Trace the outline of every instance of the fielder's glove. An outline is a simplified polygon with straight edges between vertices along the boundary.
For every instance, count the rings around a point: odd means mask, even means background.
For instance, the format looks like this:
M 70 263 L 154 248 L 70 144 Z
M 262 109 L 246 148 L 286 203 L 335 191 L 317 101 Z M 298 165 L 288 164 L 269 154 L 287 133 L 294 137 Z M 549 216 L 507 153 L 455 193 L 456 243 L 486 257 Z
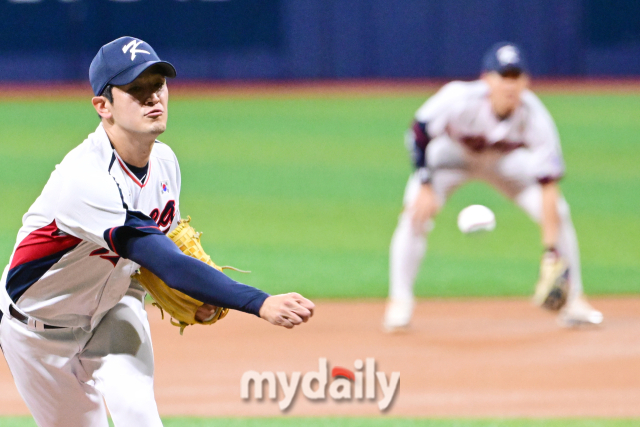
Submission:
M 186 326 L 197 324 L 210 325 L 225 317 L 230 309 L 218 306 L 212 316 L 202 321 L 197 320 L 195 316 L 196 312 L 204 303 L 166 285 L 163 281 L 150 271 L 142 267 L 131 277 L 138 281 L 154 300 L 152 304 L 161 310 L 163 319 L 165 310 L 171 316 L 170 323 L 180 328 L 181 336 Z M 191 219 L 189 216 L 186 220 L 180 220 L 177 227 L 167 235 L 179 248 L 185 254 L 200 260 L 220 271 L 226 268 L 238 270 L 232 267 L 221 267 L 215 264 L 205 252 L 201 245 L 200 240 L 201 233 L 196 232 L 189 223 Z
M 543 256 L 541 263 L 539 280 L 538 280 L 533 300 L 535 304 L 548 310 L 557 311 L 561 309 L 565 304 L 567 299 L 568 291 L 569 268 L 567 262 L 554 251 L 547 251 Z

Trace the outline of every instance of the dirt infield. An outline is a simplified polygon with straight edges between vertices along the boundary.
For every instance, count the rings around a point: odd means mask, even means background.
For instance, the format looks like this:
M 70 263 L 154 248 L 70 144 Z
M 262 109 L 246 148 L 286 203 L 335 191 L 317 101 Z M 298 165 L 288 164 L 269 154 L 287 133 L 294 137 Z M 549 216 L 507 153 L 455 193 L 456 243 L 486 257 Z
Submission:
M 390 336 L 380 331 L 383 302 L 319 302 L 316 314 L 310 323 L 292 331 L 273 327 L 252 316 L 234 312 L 216 327 L 191 327 L 180 337 L 176 328 L 161 320 L 158 310 L 149 306 L 156 361 L 156 399 L 163 415 L 236 416 L 281 415 L 277 400 L 240 399 L 240 379 L 245 371 L 283 371 L 287 373 L 318 371 L 318 358 L 328 358 L 329 368 L 340 366 L 353 370 L 355 359 L 375 358 L 378 370 L 390 375 L 393 370 L 401 373 L 398 395 L 388 413 L 395 416 L 460 417 L 640 417 L 640 298 L 598 298 L 591 301 L 605 313 L 605 322 L 601 327 L 572 330 L 558 329 L 553 316 L 534 308 L 523 299 L 427 300 L 418 303 L 413 327 L 408 333 Z M 382 397 L 379 389 L 376 400 L 354 400 L 337 403 L 330 399 L 312 403 L 300 391 L 287 413 L 293 415 L 376 415 L 380 413 L 377 403 Z M 0 367 L 0 414 L 22 414 L 28 412 L 17 393 L 5 362 Z

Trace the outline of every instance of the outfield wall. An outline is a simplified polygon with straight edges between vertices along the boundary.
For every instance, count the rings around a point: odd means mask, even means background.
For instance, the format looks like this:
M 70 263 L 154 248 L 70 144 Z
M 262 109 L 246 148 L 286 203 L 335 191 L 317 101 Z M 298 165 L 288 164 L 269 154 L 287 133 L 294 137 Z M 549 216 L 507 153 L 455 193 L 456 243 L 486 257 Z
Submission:
M 469 77 L 477 74 L 482 54 L 494 42 L 507 39 L 520 43 L 528 54 L 531 71 L 535 76 L 640 76 L 640 3 L 632 0 L 523 0 L 514 3 L 508 0 L 400 0 L 391 2 L 376 0 L 277 0 L 263 1 L 241 0 L 214 1 L 206 0 L 0 0 L 0 81 L 62 81 L 85 80 L 91 58 L 103 43 L 123 35 L 130 35 L 146 39 L 165 57 L 177 65 L 180 76 L 189 79 L 218 79 L 419 78 Z

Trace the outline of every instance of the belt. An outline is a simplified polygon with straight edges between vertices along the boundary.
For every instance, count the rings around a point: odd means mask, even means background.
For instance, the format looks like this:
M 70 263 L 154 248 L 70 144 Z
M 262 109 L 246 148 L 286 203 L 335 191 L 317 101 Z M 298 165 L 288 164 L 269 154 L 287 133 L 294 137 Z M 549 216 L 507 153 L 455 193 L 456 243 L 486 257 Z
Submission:
M 29 318 L 16 310 L 13 306 L 14 305 L 10 305 L 9 310 L 10 313 L 12 317 L 24 324 L 28 326 L 29 326 Z M 65 327 L 61 327 L 44 324 L 44 329 L 62 329 Z

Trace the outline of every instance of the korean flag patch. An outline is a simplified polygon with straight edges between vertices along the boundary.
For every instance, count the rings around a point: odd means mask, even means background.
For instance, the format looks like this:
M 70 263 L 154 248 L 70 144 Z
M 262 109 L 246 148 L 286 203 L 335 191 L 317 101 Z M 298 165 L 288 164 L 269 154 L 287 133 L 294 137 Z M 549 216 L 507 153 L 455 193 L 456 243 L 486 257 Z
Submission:
M 166 181 L 162 181 L 161 184 L 161 194 L 167 194 L 169 193 L 169 189 L 168 182 Z

